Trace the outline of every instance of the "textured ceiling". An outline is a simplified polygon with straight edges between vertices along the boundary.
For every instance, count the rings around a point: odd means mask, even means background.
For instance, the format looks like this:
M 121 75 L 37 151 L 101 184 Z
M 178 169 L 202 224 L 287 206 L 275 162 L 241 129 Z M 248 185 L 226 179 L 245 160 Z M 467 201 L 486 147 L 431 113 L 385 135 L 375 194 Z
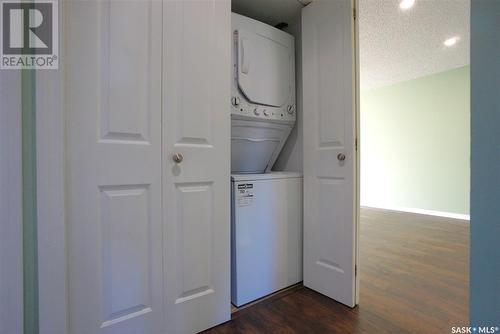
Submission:
M 392 84 L 459 67 L 469 64 L 469 26 L 470 0 L 416 0 L 415 4 L 410 10 L 402 11 L 399 7 L 399 0 L 359 0 L 360 60 L 360 78 L 361 89 L 369 89 Z M 460 39 L 456 45 L 447 48 L 443 46 L 444 39 L 459 35 Z
M 399 0 L 359 0 L 360 60 L 360 78 L 361 89 L 369 89 L 392 84 L 455 68 L 469 64 L 469 26 L 470 0 L 417 0 L 411 9 L 403 11 L 399 8 Z M 290 23 L 299 17 L 301 8 L 312 0 L 232 0 L 232 10 L 241 14 L 272 25 L 282 22 Z M 447 48 L 443 46 L 444 39 L 459 35 L 460 39 L 456 45 Z M 336 1 L 334 0 L 314 0 L 318 1 Z
M 232 11 L 255 19 L 273 26 L 281 22 L 291 23 L 294 19 L 299 17 L 301 8 L 312 0 L 232 0 Z

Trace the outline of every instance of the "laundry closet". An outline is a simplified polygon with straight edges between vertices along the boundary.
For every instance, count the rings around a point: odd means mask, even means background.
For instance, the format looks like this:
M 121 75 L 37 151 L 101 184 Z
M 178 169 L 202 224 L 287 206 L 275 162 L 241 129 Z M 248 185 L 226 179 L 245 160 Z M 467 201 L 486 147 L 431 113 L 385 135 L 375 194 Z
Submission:
M 357 68 L 355 0 L 318 0 L 310 1 L 280 0 L 112 1 L 74 1 L 64 5 L 64 99 L 67 121 L 66 165 L 67 229 L 66 237 L 68 333 L 196 333 L 231 319 L 231 304 L 239 307 L 299 283 L 353 308 L 357 303 L 356 271 L 358 199 L 357 103 Z
M 231 303 L 238 307 L 302 281 L 302 176 L 300 172 L 273 171 L 274 165 L 296 122 L 295 77 L 295 45 L 293 36 L 269 25 L 233 12 L 231 16 L 232 43 L 231 136 Z
M 231 205 L 231 302 L 238 307 L 302 281 L 303 263 L 303 223 L 302 219 L 303 193 L 302 180 L 303 160 L 303 117 L 308 117 L 308 111 L 304 111 L 302 77 L 302 55 L 315 56 L 310 49 L 303 51 L 301 42 L 303 29 L 300 4 L 296 11 L 290 10 L 286 13 L 281 13 L 274 8 L 267 9 L 265 3 L 233 0 L 232 27 L 233 40 L 232 49 L 231 145 L 232 198 Z M 338 264 L 325 261 L 316 263 L 330 269 L 339 270 Z M 327 75 L 346 75 L 341 73 L 331 72 L 331 68 L 324 68 Z M 345 154 L 339 152 L 338 163 L 344 164 Z M 335 79 L 327 79 L 319 84 L 331 84 Z M 314 47 L 308 39 L 305 44 Z M 328 46 L 328 40 L 320 41 Z M 332 92 L 333 96 L 345 98 Z M 329 56 L 340 56 L 331 52 Z M 293 136 L 288 137 L 293 128 Z

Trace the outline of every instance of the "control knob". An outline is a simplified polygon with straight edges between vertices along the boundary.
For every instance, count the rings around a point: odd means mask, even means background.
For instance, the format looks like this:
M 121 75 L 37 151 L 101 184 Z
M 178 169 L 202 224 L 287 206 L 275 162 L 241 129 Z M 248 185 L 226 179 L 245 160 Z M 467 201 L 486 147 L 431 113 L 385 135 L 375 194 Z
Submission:
M 240 98 L 238 97 L 232 97 L 232 105 L 234 106 L 238 106 L 240 103 Z
M 255 107 L 254 111 L 253 111 L 256 116 L 259 116 L 260 114 L 260 112 L 257 107 L 256 109 Z
M 265 116 L 269 116 L 270 115 L 269 110 L 268 112 L 265 108 L 263 112 L 263 113 Z
M 289 115 L 293 114 L 293 106 L 292 105 L 288 105 L 287 110 L 288 114 L 291 114 Z

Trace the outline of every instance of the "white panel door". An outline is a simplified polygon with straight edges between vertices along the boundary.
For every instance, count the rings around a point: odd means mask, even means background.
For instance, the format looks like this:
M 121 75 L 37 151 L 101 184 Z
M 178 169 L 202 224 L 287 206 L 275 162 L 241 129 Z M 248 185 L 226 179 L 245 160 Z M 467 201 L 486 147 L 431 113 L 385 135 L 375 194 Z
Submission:
M 163 333 L 163 329 L 161 185 L 161 67 L 162 3 L 158 1 L 104 1 L 72 1 L 67 3 L 65 15 L 68 25 L 64 62 L 66 67 L 65 96 L 65 108 L 68 119 L 67 138 L 67 182 L 68 206 L 67 210 L 68 232 L 67 238 L 69 279 L 69 333 L 114 333 L 118 334 Z
M 355 137 L 355 64 L 353 6 L 351 0 L 343 0 L 331 1 L 322 0 L 313 2 L 302 10 L 303 101 L 304 167 L 304 285 L 351 307 L 355 306 L 356 206 L 356 157 L 354 149 Z
M 168 1 L 164 2 L 163 17 L 163 122 L 164 214 L 166 318 L 166 333 L 191 333 L 203 330 L 230 319 L 230 158 L 230 57 L 231 53 L 230 0 L 191 0 L 187 1 Z M 174 153 L 182 156 L 182 162 L 173 162 Z

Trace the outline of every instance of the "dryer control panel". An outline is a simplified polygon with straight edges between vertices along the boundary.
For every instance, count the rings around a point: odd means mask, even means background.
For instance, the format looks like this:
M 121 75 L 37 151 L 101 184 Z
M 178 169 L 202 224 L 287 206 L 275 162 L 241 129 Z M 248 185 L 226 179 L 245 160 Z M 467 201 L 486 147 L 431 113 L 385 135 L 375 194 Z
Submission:
M 231 113 L 245 116 L 250 117 L 260 118 L 261 119 L 278 120 L 295 121 L 296 117 L 295 105 L 289 104 L 284 107 L 274 107 L 254 104 L 248 102 L 243 96 L 242 98 L 239 94 L 232 97 L 231 102 L 232 109 Z

